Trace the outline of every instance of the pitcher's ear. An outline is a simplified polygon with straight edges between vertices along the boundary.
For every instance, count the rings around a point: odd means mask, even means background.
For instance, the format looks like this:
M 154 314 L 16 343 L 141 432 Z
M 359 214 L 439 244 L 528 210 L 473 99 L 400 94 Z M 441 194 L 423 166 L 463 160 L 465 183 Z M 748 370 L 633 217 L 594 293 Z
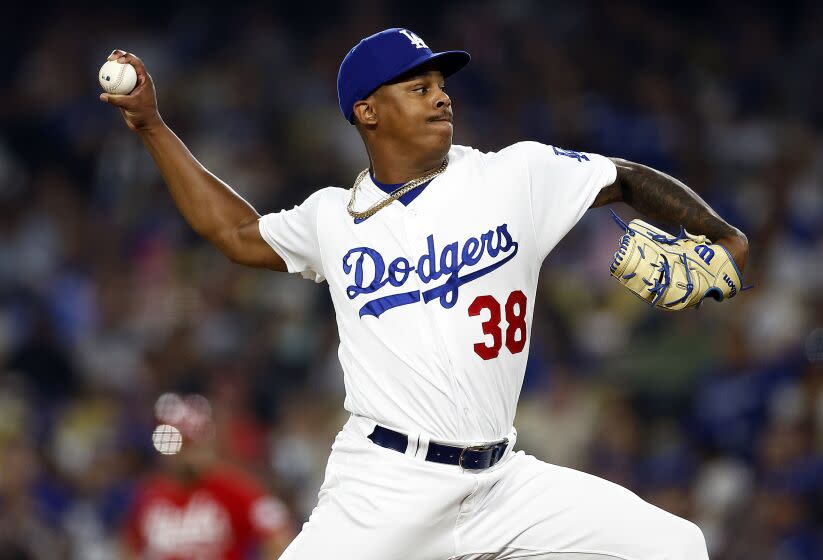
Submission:
M 353 107 L 353 113 L 355 122 L 359 122 L 364 125 L 369 126 L 377 123 L 377 116 L 371 96 L 370 98 L 356 102 Z

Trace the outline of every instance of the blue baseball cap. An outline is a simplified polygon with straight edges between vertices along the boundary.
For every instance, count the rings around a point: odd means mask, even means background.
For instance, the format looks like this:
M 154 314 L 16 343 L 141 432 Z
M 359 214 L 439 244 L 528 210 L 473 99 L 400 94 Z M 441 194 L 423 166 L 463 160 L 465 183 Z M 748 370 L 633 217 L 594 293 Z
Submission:
M 418 35 L 406 29 L 400 28 L 390 28 L 365 38 L 352 48 L 341 63 L 337 81 L 338 96 L 341 113 L 349 122 L 353 123 L 353 105 L 358 101 L 364 99 L 379 87 L 406 72 L 431 61 L 437 61 L 437 65 L 445 77 L 453 74 L 470 62 L 470 55 L 463 51 L 447 51 L 434 53 Z

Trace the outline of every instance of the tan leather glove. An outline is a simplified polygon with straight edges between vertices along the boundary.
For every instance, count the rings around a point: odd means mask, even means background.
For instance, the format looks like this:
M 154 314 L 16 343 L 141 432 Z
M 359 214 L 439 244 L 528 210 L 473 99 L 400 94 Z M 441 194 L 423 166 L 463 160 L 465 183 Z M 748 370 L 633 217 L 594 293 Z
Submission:
M 742 290 L 742 278 L 735 262 L 723 246 L 713 243 L 704 236 L 695 236 L 682 229 L 677 237 L 636 218 L 627 224 L 612 210 L 613 218 L 625 231 L 610 267 L 611 274 L 631 291 L 650 304 L 662 310 L 675 311 L 698 306 L 707 296 L 719 301 L 734 297 Z

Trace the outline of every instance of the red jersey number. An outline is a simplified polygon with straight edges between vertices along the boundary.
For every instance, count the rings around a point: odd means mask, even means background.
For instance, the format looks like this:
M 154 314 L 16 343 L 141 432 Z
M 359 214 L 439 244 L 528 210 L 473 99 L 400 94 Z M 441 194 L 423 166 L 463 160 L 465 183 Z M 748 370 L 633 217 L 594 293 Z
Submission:
M 476 354 L 486 361 L 497 357 L 503 345 L 503 333 L 500 326 L 501 320 L 501 306 L 492 295 L 483 295 L 477 297 L 468 308 L 469 317 L 479 316 L 484 309 L 488 309 L 490 314 L 489 319 L 481 324 L 483 334 L 492 336 L 492 343 L 479 342 L 474 344 L 474 350 Z M 520 352 L 525 348 L 527 328 L 525 322 L 527 298 L 522 291 L 517 290 L 510 294 L 504 306 L 507 325 L 505 333 L 505 346 L 513 355 Z

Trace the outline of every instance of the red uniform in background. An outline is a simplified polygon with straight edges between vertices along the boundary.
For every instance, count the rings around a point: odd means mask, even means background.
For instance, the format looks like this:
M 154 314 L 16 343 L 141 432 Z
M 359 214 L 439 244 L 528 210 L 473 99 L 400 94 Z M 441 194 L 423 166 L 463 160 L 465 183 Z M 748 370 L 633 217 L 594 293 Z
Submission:
M 147 480 L 138 488 L 133 505 L 125 526 L 124 542 L 127 547 L 140 558 L 151 560 L 246 560 L 268 540 L 291 536 L 293 530 L 287 509 L 281 501 L 266 493 L 257 482 L 237 469 L 215 465 L 187 484 L 168 475 L 157 475 Z

